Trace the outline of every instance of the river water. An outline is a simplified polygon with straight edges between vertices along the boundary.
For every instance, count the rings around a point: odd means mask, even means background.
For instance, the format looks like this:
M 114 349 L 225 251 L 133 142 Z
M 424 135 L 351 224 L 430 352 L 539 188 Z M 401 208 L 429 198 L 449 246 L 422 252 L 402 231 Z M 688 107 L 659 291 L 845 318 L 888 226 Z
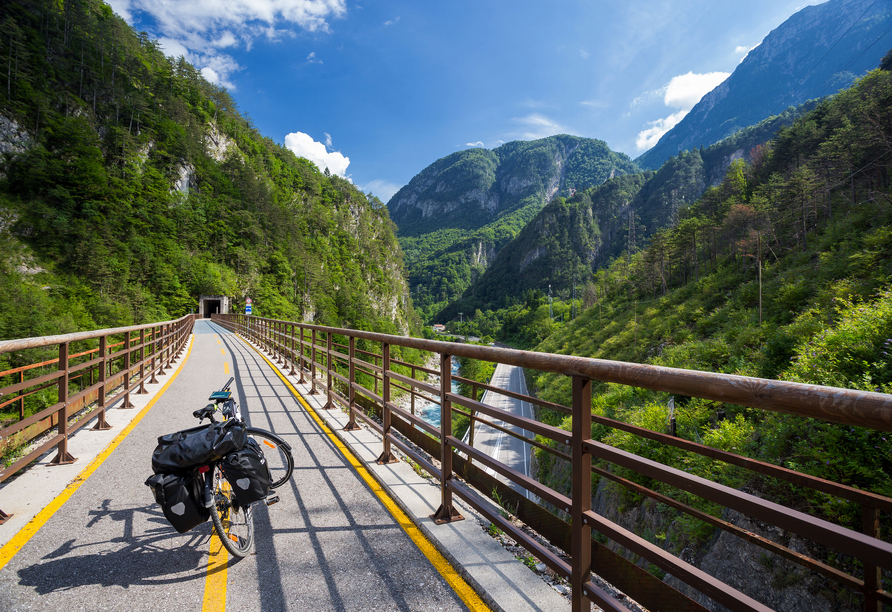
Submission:
M 433 426 L 439 428 L 441 419 L 441 409 L 439 404 L 428 402 L 421 404 L 416 404 L 416 414 Z M 452 375 L 457 376 L 459 372 L 459 365 L 455 360 L 452 364 Z M 453 393 L 459 393 L 459 383 L 453 379 L 451 387 Z

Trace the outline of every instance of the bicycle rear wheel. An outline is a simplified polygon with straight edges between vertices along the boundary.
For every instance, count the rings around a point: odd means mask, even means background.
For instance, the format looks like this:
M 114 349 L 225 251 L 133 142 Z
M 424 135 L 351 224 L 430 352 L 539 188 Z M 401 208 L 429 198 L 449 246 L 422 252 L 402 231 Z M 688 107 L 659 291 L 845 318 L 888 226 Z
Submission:
M 253 437 L 258 443 L 264 454 L 270 473 L 272 482 L 271 489 L 276 489 L 287 481 L 292 475 L 294 466 L 292 453 L 288 447 L 281 444 L 280 441 L 268 433 L 258 429 L 250 428 L 248 434 Z
M 214 467 L 214 503 L 211 509 L 211 517 L 215 528 L 225 548 L 234 556 L 242 558 L 247 555 L 253 543 L 253 515 L 250 507 L 240 507 L 230 485 L 223 475 L 219 467 Z

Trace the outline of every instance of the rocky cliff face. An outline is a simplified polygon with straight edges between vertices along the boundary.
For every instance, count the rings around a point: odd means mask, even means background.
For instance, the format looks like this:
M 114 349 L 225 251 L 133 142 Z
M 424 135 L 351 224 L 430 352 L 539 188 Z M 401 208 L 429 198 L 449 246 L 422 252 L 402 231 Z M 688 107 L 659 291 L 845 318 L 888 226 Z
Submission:
M 387 205 L 392 219 L 398 225 L 400 236 L 415 236 L 446 228 L 477 229 L 527 204 L 534 203 L 540 207 L 560 193 L 601 183 L 613 174 L 624 174 L 634 171 L 635 167 L 626 156 L 613 152 L 601 141 L 570 136 L 556 136 L 537 141 L 509 143 L 494 150 L 470 149 L 453 154 L 433 163 L 415 177 L 393 197 Z
M 822 5 L 805 7 L 771 32 L 740 64 L 728 79 L 706 95 L 681 122 L 663 136 L 655 147 L 635 160 L 643 167 L 656 169 L 667 159 L 681 151 L 710 145 L 739 130 L 808 100 L 829 95 L 849 86 L 858 77 L 877 66 L 880 59 L 892 44 L 892 34 L 888 30 L 892 22 L 892 3 L 869 0 L 831 0 Z

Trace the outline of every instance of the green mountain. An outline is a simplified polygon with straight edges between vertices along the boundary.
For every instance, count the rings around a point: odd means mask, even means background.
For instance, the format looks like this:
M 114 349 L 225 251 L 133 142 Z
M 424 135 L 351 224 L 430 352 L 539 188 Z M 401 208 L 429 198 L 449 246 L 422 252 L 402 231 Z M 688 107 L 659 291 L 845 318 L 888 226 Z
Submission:
M 393 332 L 408 332 L 414 316 L 403 275 L 401 254 L 386 208 L 376 199 L 365 196 L 348 181 L 328 174 L 257 132 L 226 91 L 208 82 L 185 60 L 165 57 L 155 42 L 135 32 L 99 0 L 58 3 L 47 0 L 24 0 L 0 5 L 0 153 L 0 338 L 35 336 L 166 319 L 186 314 L 196 307 L 198 294 L 228 294 L 241 309 L 247 296 L 253 298 L 255 314 Z
M 555 198 L 528 223 L 519 234 L 504 246 L 492 262 L 465 291 L 461 297 L 437 313 L 437 320 L 444 321 L 457 318 L 459 312 L 495 310 L 520 301 L 528 291 L 537 290 L 568 298 L 591 277 L 592 273 L 624 253 L 632 254 L 638 251 L 657 230 L 677 224 L 682 210 L 695 201 L 710 187 L 721 183 L 729 166 L 736 160 L 749 159 L 783 127 L 815 107 L 818 102 L 812 101 L 743 130 L 705 149 L 689 151 L 668 159 L 658 171 L 619 176 L 566 198 Z M 433 281 L 435 269 L 428 275 Z
M 391 218 L 398 225 L 400 242 L 405 253 L 414 302 L 428 317 L 461 294 L 489 265 L 503 246 L 519 232 L 547 202 L 557 195 L 599 184 L 613 176 L 635 172 L 639 169 L 625 155 L 613 152 L 602 141 L 562 135 L 529 142 L 510 142 L 494 150 L 472 149 L 458 152 L 436 161 L 416 176 L 387 203 Z
M 678 223 L 655 232 L 640 252 L 621 256 L 596 273 L 583 290 L 579 317 L 563 325 L 548 320 L 548 307 L 530 300 L 512 319 L 533 326 L 543 321 L 552 333 L 535 347 L 537 351 L 793 381 L 888 393 L 892 392 L 892 232 L 892 73 L 877 70 L 787 127 L 751 163 L 735 160 L 721 182 L 679 213 Z M 675 416 L 680 437 L 886 496 L 892 495 L 892 438 L 887 433 L 675 395 Z M 863 520 L 861 506 L 820 493 L 752 477 L 730 465 L 664 447 L 615 429 L 596 426 L 592 435 L 602 442 L 766 498 L 859 531 Z M 661 534 L 650 540 L 677 554 L 686 549 L 697 566 L 718 568 L 728 576 L 745 569 L 729 557 L 715 564 L 717 531 L 709 525 L 596 479 L 591 496 L 601 501 L 598 512 L 638 533 Z M 750 564 L 745 593 L 759 592 L 775 610 L 856 609 L 862 603 L 842 590 L 822 588 L 824 578 L 799 572 L 795 587 L 779 579 L 778 567 Z M 667 432 L 670 394 L 599 383 L 593 390 L 593 408 L 598 414 L 656 431 Z M 571 405 L 570 380 L 562 375 L 533 374 L 528 380 L 531 390 L 544 400 Z M 720 506 L 621 469 L 618 474 L 711 514 L 723 511 Z M 569 481 L 567 463 L 538 451 L 539 481 L 561 490 Z M 858 572 L 852 561 L 808 542 L 803 552 L 847 572 Z M 542 409 L 540 419 L 569 429 L 569 417 Z M 787 587 L 809 595 L 807 600 L 779 595 Z M 566 303 L 554 303 L 554 312 L 567 312 Z
M 750 51 L 728 79 L 702 98 L 686 117 L 661 138 L 657 145 L 635 160 L 643 168 L 658 169 L 665 160 L 681 151 L 710 145 L 787 107 L 832 94 L 851 85 L 856 78 L 877 67 L 882 56 L 892 45 L 892 3 L 869 0 L 831 0 L 823 4 L 805 7 L 768 34 L 759 46 Z

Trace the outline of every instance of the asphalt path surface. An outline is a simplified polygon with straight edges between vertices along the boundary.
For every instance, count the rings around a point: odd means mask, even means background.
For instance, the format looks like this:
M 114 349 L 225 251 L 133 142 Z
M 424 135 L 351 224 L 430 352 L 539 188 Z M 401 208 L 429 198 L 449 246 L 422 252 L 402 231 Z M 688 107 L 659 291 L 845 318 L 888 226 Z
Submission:
M 475 431 L 474 447 L 515 470 L 529 476 L 531 453 L 531 444 L 502 432 L 481 422 L 477 424 Z M 527 396 L 527 391 L 522 368 L 503 364 L 498 364 L 489 385 Z M 528 418 L 533 419 L 532 404 L 488 390 L 480 401 L 484 403 L 504 411 Z M 527 438 L 533 438 L 534 434 L 516 426 L 480 413 L 479 417 Z M 509 483 L 512 488 L 524 495 L 530 495 L 525 489 L 513 483 Z M 505 482 L 508 480 L 487 467 L 487 473 Z
M 276 506 L 255 506 L 255 552 L 240 561 L 230 558 L 226 571 L 226 609 L 273 611 L 296 610 L 467 610 L 463 603 L 266 363 L 254 350 L 226 331 L 204 320 L 196 323 L 194 345 L 182 372 L 162 397 L 99 468 L 0 571 L 0 611 L 9 612 L 32 610 L 124 610 L 128 611 L 201 610 L 205 595 L 212 528 L 210 521 L 185 534 L 178 534 L 167 522 L 144 482 L 151 474 L 150 459 L 158 436 L 197 425 L 190 412 L 206 404 L 208 395 L 235 375 L 234 392 L 250 425 L 274 431 L 292 445 L 295 461 L 294 479 L 277 490 L 281 500 Z

